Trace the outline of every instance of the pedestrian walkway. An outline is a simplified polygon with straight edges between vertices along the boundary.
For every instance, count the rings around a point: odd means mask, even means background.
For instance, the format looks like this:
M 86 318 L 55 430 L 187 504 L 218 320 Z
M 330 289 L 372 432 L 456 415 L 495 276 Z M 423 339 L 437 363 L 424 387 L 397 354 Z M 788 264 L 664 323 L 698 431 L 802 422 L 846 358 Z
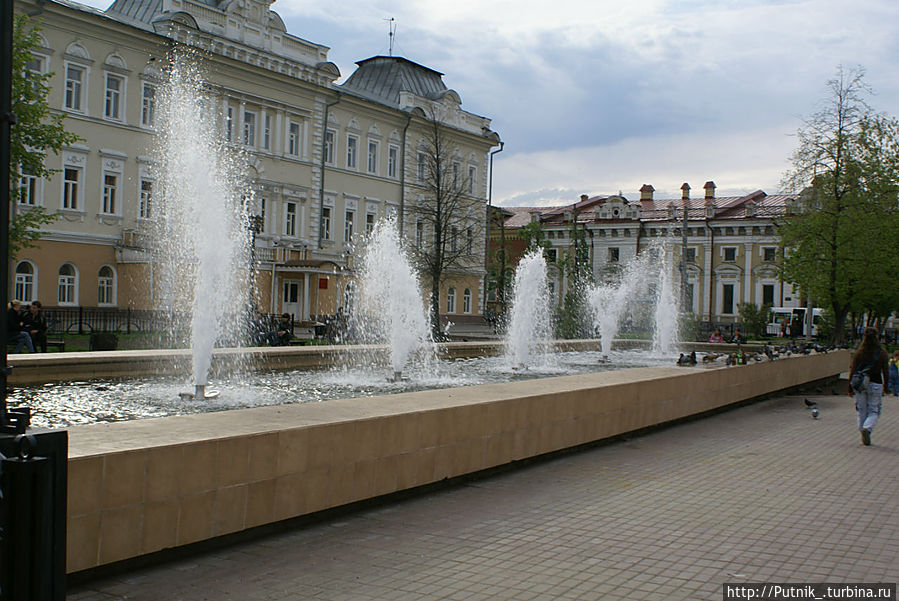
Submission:
M 781 397 L 615 443 L 561 456 L 517 469 L 202 555 L 72 588 L 68 601 L 275 601 L 574 600 L 721 600 L 724 582 L 896 582 L 899 578 L 899 401 L 888 396 L 871 448 L 862 446 L 849 396 L 809 396 L 819 404 L 821 419 L 813 420 L 800 395 Z

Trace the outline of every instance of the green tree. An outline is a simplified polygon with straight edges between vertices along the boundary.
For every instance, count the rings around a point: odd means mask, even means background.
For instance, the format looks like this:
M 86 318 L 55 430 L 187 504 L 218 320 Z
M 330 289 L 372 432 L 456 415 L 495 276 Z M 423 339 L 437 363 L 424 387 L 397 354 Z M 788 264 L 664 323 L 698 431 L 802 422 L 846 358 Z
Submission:
M 764 304 L 761 308 L 753 303 L 739 303 L 738 308 L 740 323 L 746 336 L 763 337 L 766 333 L 766 329 L 769 319 L 771 311 L 771 304 Z
M 899 186 L 899 127 L 895 119 L 873 112 L 862 96 L 870 92 L 861 68 L 845 71 L 839 67 L 836 77 L 827 83 L 831 94 L 823 109 L 806 120 L 798 132 L 799 145 L 792 158 L 792 167 L 783 180 L 788 188 L 801 191 L 798 202 L 778 224 L 783 246 L 787 249 L 783 264 L 784 279 L 799 286 L 814 302 L 829 309 L 834 318 L 832 340 L 842 340 L 848 313 L 894 304 L 897 259 L 895 250 L 899 241 L 897 202 Z
M 26 189 L 20 189 L 20 180 L 24 175 L 42 179 L 51 176 L 56 170 L 49 169 L 44 162 L 48 150 L 58 154 L 63 147 L 79 140 L 78 136 L 65 130 L 63 113 L 52 112 L 47 101 L 52 73 L 39 73 L 34 68 L 34 50 L 40 47 L 39 27 L 33 24 L 26 15 L 20 15 L 15 19 L 13 42 L 12 111 L 17 120 L 11 129 L 10 156 L 10 176 L 12 205 L 15 209 Z M 58 216 L 39 206 L 29 206 L 22 210 L 11 212 L 9 235 L 9 255 L 14 258 L 22 248 L 33 247 L 40 236 L 39 227 L 53 222 Z

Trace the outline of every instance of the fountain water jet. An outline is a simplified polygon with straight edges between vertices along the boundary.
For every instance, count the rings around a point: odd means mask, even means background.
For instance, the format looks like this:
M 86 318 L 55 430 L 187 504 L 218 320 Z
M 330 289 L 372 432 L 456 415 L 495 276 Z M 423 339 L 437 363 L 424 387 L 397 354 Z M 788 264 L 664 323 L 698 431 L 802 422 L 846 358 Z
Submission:
M 617 335 L 623 318 L 632 308 L 632 303 L 648 293 L 650 281 L 647 275 L 649 260 L 648 254 L 642 254 L 629 262 L 618 278 L 610 282 L 593 286 L 588 292 L 587 296 L 593 312 L 595 326 L 599 331 L 602 356 L 607 359 L 612 351 L 612 342 Z
M 678 308 L 677 295 L 675 290 L 676 282 L 673 271 L 673 249 L 671 245 L 664 245 L 659 248 L 659 258 L 654 319 L 654 332 L 652 344 L 653 353 L 664 355 L 676 353 L 678 341 Z
M 548 351 L 552 336 L 552 326 L 551 322 L 552 310 L 547 275 L 546 263 L 542 250 L 538 248 L 530 251 L 520 260 L 515 272 L 512 301 L 505 341 L 507 361 L 513 367 L 535 367 L 541 360 L 544 364 L 552 360 Z
M 161 300 L 169 311 L 189 302 L 193 399 L 209 398 L 214 394 L 207 389 L 213 346 L 220 340 L 238 341 L 242 333 L 252 274 L 248 274 L 250 239 L 246 206 L 252 194 L 245 176 L 246 161 L 229 149 L 220 134 L 222 128 L 217 119 L 216 102 L 206 94 L 202 77 L 189 50 L 173 54 L 167 80 L 160 90 L 157 119 L 157 142 L 154 154 L 154 170 L 159 193 L 153 195 L 153 216 L 156 221 L 156 256 L 163 267 Z
M 360 279 L 360 295 L 356 320 L 366 342 L 388 344 L 390 349 L 390 361 L 394 380 L 401 380 L 403 371 L 414 354 L 419 354 L 425 362 L 433 361 L 436 356 L 436 349 L 432 339 L 418 279 L 402 246 L 395 218 L 386 218 L 377 223 L 363 250 Z

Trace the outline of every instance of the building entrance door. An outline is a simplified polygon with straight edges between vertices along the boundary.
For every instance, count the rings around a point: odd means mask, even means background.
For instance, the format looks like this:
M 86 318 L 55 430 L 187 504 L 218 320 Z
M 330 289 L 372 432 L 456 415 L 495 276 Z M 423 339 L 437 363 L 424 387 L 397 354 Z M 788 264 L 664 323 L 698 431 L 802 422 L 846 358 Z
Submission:
M 300 282 L 296 280 L 284 280 L 283 284 L 282 307 L 282 312 L 289 313 L 294 316 L 294 320 L 302 320 L 302 303 L 300 295 Z

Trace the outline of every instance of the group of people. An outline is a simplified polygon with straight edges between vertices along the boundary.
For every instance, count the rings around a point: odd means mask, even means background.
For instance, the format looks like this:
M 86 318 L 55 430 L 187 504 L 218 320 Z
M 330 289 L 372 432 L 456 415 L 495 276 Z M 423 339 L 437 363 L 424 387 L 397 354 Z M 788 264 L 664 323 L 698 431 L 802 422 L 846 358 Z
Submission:
M 734 329 L 734 334 L 728 342 L 736 344 L 744 344 L 746 341 L 739 327 Z M 724 343 L 725 341 L 720 328 L 715 328 L 715 329 L 709 338 L 709 343 Z
M 256 344 L 260 346 L 268 345 L 275 346 L 284 346 L 288 345 L 293 337 L 293 324 L 291 315 L 288 313 L 283 313 L 273 330 L 269 320 L 261 312 L 257 310 L 252 327 L 252 333 Z
M 47 352 L 47 323 L 42 311 L 42 304 L 36 300 L 31 303 L 24 309 L 20 300 L 13 300 L 9 303 L 7 319 L 8 323 L 7 328 L 8 344 L 16 344 L 13 353 L 21 353 L 24 347 L 31 353 L 36 352 L 36 348 L 40 348 L 41 352 Z

